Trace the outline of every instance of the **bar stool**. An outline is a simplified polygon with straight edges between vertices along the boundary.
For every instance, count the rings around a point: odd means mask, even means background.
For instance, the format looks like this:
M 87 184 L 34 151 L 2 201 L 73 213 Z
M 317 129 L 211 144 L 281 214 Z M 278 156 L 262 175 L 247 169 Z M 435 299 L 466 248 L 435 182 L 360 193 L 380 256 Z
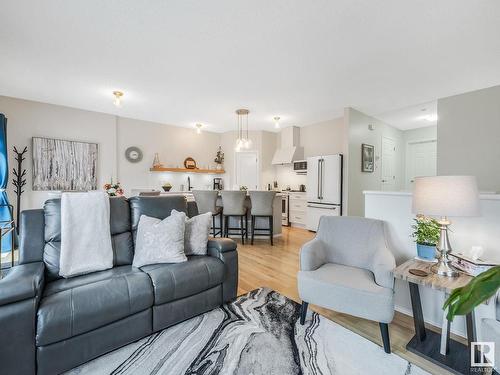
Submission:
M 272 191 L 251 191 L 249 192 L 251 203 L 251 227 L 252 225 L 251 234 L 251 244 L 253 245 L 255 233 L 256 231 L 260 231 L 262 235 L 267 234 L 271 237 L 270 238 L 271 246 L 273 246 L 273 205 L 276 192 Z M 269 228 L 256 228 L 256 218 L 260 217 L 268 218 Z
M 221 191 L 223 209 L 224 227 L 225 237 L 229 237 L 230 234 L 236 234 L 234 233 L 230 233 L 231 230 L 239 230 L 241 235 L 242 240 L 242 244 L 244 244 L 245 237 L 248 238 L 248 225 L 246 216 L 247 214 L 247 208 L 245 207 L 246 191 Z M 240 227 L 230 227 L 229 220 L 230 217 L 240 217 Z
M 217 207 L 218 191 L 204 190 L 194 190 L 192 192 L 198 209 L 198 213 L 201 214 L 211 212 L 212 214 L 212 223 L 213 237 L 216 237 L 218 233 L 223 238 L 223 215 L 222 217 L 223 207 Z M 216 227 L 216 216 L 220 216 L 219 220 L 220 226 Z

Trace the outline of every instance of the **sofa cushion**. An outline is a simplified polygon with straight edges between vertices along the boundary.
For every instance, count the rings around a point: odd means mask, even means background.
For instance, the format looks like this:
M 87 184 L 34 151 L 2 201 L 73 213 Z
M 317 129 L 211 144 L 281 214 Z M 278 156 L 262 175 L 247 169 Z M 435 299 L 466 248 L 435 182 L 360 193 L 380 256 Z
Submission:
M 159 197 L 137 196 L 129 199 L 131 216 L 131 225 L 134 236 L 134 241 L 140 218 L 143 215 L 163 220 L 171 214 L 172 209 L 182 212 L 187 213 L 187 207 L 186 198 L 183 196 L 161 196 Z
M 47 284 L 37 314 L 37 326 L 36 343 L 38 347 L 56 342 L 93 330 L 124 318 L 151 307 L 153 303 L 153 292 L 151 282 L 147 274 L 131 266 L 123 266 L 69 279 L 60 279 Z
M 116 266 L 132 264 L 133 254 L 133 245 L 130 221 L 130 210 L 128 202 L 124 197 L 114 197 L 110 199 L 110 226 L 113 250 L 113 264 Z M 61 232 L 61 199 L 51 199 L 46 201 L 44 206 L 45 236 L 45 245 L 43 258 L 46 266 L 47 275 L 48 280 L 59 279 L 59 267 Z
M 214 257 L 206 256 L 189 256 L 187 262 L 180 263 L 158 264 L 141 267 L 141 270 L 147 273 L 152 280 L 154 291 L 154 304 L 159 305 L 196 294 L 211 288 L 223 282 L 225 275 L 225 267 L 222 261 Z

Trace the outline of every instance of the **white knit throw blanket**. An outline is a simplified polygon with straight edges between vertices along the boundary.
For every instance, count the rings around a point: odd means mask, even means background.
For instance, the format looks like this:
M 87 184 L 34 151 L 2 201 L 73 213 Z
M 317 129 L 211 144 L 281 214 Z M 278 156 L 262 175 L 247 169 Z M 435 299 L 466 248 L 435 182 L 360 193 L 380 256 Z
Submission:
M 63 193 L 61 199 L 61 234 L 60 275 L 65 278 L 112 268 L 113 264 L 113 254 L 110 230 L 110 207 L 109 198 L 105 192 L 87 192 L 85 193 Z

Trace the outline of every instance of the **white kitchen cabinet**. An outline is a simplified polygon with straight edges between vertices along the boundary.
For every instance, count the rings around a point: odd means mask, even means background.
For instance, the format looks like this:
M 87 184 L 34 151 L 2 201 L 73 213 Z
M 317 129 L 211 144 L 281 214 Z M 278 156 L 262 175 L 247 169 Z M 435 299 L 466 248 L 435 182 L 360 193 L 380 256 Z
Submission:
M 307 218 L 307 197 L 305 192 L 290 192 L 289 195 L 289 219 L 290 223 L 296 225 L 305 226 Z

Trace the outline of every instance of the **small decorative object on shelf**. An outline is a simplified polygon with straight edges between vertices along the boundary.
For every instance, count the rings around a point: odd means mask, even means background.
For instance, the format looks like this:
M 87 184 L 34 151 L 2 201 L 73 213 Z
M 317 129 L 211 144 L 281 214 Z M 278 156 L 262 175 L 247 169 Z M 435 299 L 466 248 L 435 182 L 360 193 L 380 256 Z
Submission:
M 163 166 L 164 165 L 160 162 L 159 155 L 158 153 L 155 153 L 153 163 L 153 168 L 162 168 Z
M 247 186 L 243 186 L 243 185 L 239 187 L 240 191 L 247 191 L 248 189 L 248 187 Z
M 216 168 L 217 170 L 221 170 L 223 169 L 224 157 L 224 153 L 222 150 L 221 146 L 220 145 L 216 154 L 216 159 L 215 157 L 214 161 L 216 164 Z
M 196 169 L 197 167 L 196 161 L 191 157 L 189 157 L 184 160 L 184 167 L 187 169 Z
M 435 259 L 436 251 L 436 246 L 439 240 L 440 230 L 439 223 L 435 219 L 421 215 L 417 215 L 415 219 L 414 218 L 415 224 L 411 226 L 414 231 L 411 235 L 417 246 L 417 257 L 423 260 L 432 261 Z
M 114 184 L 111 178 L 111 182 L 104 185 L 104 189 L 110 197 L 123 196 L 124 194 L 124 192 L 122 188 L 121 187 L 119 182 L 115 183 Z
M 171 190 L 172 186 L 169 182 L 167 182 L 162 185 L 162 189 L 166 192 L 169 192 Z
M 19 224 L 21 201 L 21 196 L 24 192 L 23 188 L 26 184 L 26 169 L 22 169 L 22 164 L 25 159 L 24 155 L 28 150 L 26 146 L 20 153 L 14 145 L 13 151 L 16 154 L 15 159 L 17 162 L 17 169 L 13 169 L 13 174 L 15 178 L 12 181 L 15 188 L 15 192 L 17 199 L 16 206 L 17 204 L 16 210 L 17 226 L 17 230 L 19 233 Z

